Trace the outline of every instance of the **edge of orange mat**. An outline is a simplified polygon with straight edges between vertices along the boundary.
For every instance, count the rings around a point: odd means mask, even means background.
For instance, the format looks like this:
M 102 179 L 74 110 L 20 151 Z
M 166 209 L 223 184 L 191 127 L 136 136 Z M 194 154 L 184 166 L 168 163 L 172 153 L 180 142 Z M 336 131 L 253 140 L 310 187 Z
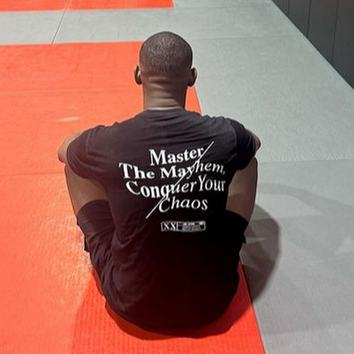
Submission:
M 24 0 L 20 1 L 16 0 L 12 0 L 8 1 L 0 1 L 0 12 L 24 12 L 47 11 L 86 10 L 113 10 L 136 9 L 170 8 L 174 8 L 173 0 L 50 0 L 52 1 L 44 0 Z

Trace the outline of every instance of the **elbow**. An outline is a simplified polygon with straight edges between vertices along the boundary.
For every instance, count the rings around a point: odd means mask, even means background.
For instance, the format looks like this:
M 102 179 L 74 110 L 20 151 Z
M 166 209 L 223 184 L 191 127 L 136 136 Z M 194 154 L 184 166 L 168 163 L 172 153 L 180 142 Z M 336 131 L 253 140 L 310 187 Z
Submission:
M 64 152 L 63 146 L 60 146 L 60 147 L 57 152 L 57 157 L 60 162 L 65 163 L 66 163 L 65 154 L 65 150 Z
M 250 162 L 248 166 L 252 166 L 253 169 L 257 170 L 258 168 L 258 161 L 256 157 L 253 157 Z

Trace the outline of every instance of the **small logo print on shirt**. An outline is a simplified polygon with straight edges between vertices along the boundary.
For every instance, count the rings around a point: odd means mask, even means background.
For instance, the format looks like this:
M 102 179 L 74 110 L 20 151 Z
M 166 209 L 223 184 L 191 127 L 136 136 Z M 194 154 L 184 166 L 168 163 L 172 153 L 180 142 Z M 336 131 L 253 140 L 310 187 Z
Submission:
M 201 232 L 206 230 L 206 222 L 204 221 L 193 221 L 189 222 L 185 221 L 164 221 L 162 222 L 161 223 L 161 231 L 164 232 L 170 231 L 175 232 Z

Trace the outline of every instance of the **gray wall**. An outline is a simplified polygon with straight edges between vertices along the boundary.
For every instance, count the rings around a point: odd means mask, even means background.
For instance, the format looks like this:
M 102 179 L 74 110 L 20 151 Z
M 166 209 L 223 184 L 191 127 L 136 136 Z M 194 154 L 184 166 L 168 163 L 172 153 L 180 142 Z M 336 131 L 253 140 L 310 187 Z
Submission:
M 277 5 L 292 21 L 299 29 L 334 67 L 354 89 L 354 0 L 273 0 Z

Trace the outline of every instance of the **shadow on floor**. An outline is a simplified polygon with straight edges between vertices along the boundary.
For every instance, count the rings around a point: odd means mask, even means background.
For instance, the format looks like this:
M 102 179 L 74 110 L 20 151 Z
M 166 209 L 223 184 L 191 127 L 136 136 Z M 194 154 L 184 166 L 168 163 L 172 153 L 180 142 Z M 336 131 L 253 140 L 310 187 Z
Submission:
M 249 290 L 252 300 L 255 301 L 261 294 L 269 282 L 276 265 L 277 260 L 280 254 L 280 245 L 279 241 L 280 233 L 280 228 L 277 222 L 263 209 L 257 205 L 256 206 L 253 214 L 253 218 L 246 232 L 246 244 L 243 248 L 241 254 L 241 258 L 248 285 Z
M 305 189 L 282 184 L 268 183 L 261 184 L 259 190 L 263 194 L 271 195 L 275 198 L 286 196 L 290 202 L 294 200 L 293 209 L 282 212 L 281 222 L 285 234 L 281 268 L 276 270 L 277 279 L 265 302 L 262 306 L 262 311 L 276 311 L 272 321 L 262 327 L 262 334 L 279 335 L 293 333 L 313 333 L 312 341 L 319 340 L 326 343 L 327 353 L 342 351 L 337 348 L 340 343 L 353 346 L 350 340 L 353 326 L 354 312 L 353 294 L 354 290 L 354 223 L 353 192 L 347 182 L 343 182 L 339 178 L 343 172 L 328 171 L 327 181 L 323 188 L 329 188 L 321 194 L 314 193 L 310 184 Z M 254 223 L 250 234 L 251 238 L 257 240 L 260 225 L 267 236 L 266 240 L 259 239 L 258 245 L 251 243 L 245 248 L 246 253 L 241 257 L 246 265 L 245 269 L 251 295 L 255 300 L 270 282 L 269 275 L 264 283 L 262 279 L 264 271 L 275 274 L 272 259 L 278 257 L 279 249 L 273 248 L 276 240 L 272 241 L 274 225 L 268 220 L 259 220 Z M 337 342 L 332 339 L 340 337 L 342 341 Z M 292 205 L 284 205 L 285 209 Z M 318 183 L 324 183 L 320 178 Z

